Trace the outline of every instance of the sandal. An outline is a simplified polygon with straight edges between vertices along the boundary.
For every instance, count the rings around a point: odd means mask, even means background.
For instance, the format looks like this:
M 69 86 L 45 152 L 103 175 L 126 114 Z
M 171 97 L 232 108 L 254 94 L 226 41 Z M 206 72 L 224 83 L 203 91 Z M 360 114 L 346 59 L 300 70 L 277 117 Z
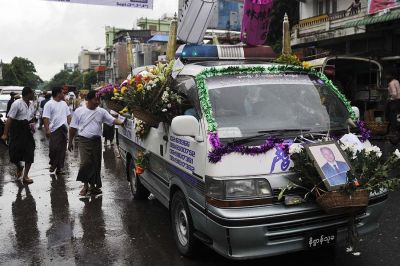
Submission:
M 90 193 L 94 195 L 101 194 L 102 194 L 102 190 L 100 188 L 92 187 L 90 189 Z
M 79 195 L 82 196 L 86 196 L 88 192 L 89 188 L 84 186 L 80 192 Z
M 56 168 L 51 166 L 49 169 L 50 174 L 54 174 L 54 173 L 56 170 Z
M 23 183 L 28 184 L 32 184 L 33 182 L 33 180 L 28 177 L 27 178 L 23 178 Z

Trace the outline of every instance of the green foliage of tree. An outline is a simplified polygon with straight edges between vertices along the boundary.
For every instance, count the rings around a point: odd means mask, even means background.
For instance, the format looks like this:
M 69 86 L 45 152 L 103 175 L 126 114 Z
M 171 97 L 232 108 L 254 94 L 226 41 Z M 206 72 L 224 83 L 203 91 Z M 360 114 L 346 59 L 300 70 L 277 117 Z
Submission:
M 77 87 L 78 90 L 83 89 L 90 89 L 92 85 L 97 83 L 97 76 L 96 72 L 92 71 L 82 73 L 78 70 L 73 71 L 73 72 L 66 70 L 61 70 L 61 71 L 54 75 L 54 77 L 46 84 L 45 89 L 46 90 L 50 90 L 54 87 L 59 86 L 69 85 Z
M 29 60 L 25 58 L 19 57 L 14 57 L 11 62 L 12 63 L 7 64 L 3 64 L 2 68 L 3 70 L 3 80 L 0 80 L 0 85 L 7 86 L 27 86 L 31 87 L 35 89 L 43 82 L 40 77 L 36 73 L 36 69 L 33 63 Z
M 271 20 L 270 29 L 267 39 L 267 43 L 273 48 L 276 53 L 281 53 L 282 47 L 282 41 L 283 29 L 282 29 L 284 14 L 287 13 L 289 20 L 291 28 L 298 23 L 299 19 L 299 1 L 295 0 L 275 0 L 270 15 Z

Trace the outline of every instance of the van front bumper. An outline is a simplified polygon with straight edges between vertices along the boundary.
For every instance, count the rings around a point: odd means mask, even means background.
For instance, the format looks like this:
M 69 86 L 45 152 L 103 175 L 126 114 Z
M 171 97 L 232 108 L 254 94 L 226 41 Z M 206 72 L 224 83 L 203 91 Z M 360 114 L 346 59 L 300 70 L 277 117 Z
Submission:
M 327 232 L 337 231 L 336 244 L 344 243 L 347 237 L 347 228 L 349 220 L 349 215 L 330 215 L 324 214 L 315 204 L 304 204 L 297 206 L 288 207 L 280 204 L 269 206 L 248 208 L 226 209 L 220 209 L 210 206 L 208 207 L 207 218 L 207 235 L 212 237 L 212 248 L 225 257 L 233 259 L 249 259 L 272 256 L 287 253 L 299 251 L 307 249 L 306 237 L 311 233 L 320 232 Z M 360 236 L 367 234 L 374 230 L 378 227 L 378 220 L 382 213 L 387 194 L 371 199 L 368 208 L 363 212 L 357 214 L 356 219 L 356 225 Z

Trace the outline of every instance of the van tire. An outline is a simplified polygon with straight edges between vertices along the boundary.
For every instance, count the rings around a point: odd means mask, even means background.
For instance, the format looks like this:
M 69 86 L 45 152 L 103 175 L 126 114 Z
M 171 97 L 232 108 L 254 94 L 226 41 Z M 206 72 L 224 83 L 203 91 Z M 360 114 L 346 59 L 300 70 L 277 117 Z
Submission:
M 177 191 L 173 196 L 171 205 L 170 210 L 170 215 L 171 223 L 174 239 L 178 248 L 179 252 L 183 255 L 189 257 L 193 257 L 197 248 L 199 243 L 198 239 L 194 235 L 195 231 L 190 213 L 186 199 L 184 195 L 181 191 Z
M 132 195 L 135 200 L 141 200 L 146 199 L 149 197 L 150 193 L 146 187 L 141 183 L 140 178 L 136 173 L 135 170 L 135 164 L 133 160 L 129 158 L 128 165 L 128 180 L 129 182 Z

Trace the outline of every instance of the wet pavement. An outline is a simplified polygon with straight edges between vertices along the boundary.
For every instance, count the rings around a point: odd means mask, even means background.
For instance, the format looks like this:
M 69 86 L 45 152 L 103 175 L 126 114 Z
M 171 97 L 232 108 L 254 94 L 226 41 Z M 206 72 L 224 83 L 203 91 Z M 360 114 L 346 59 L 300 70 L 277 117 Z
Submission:
M 51 176 L 48 172 L 48 143 L 41 131 L 35 134 L 37 148 L 35 152 L 35 160 L 30 173 L 35 182 L 28 186 L 19 185 L 13 176 L 15 169 L 8 161 L 8 152 L 4 146 L 0 145 L 0 264 L 5 265 L 176 265 L 285 265 L 293 264 L 300 265 L 349 265 L 354 266 L 363 265 L 400 265 L 400 192 L 391 193 L 381 220 L 380 228 L 361 242 L 361 256 L 356 257 L 345 253 L 343 245 L 332 249 L 297 253 L 259 260 L 236 262 L 229 261 L 207 248 L 202 248 L 195 259 L 188 259 L 179 255 L 175 246 L 170 228 L 168 212 L 157 200 L 136 201 L 132 199 L 125 175 L 123 161 L 118 159 L 115 147 L 103 147 L 103 163 L 102 167 L 103 185 L 103 195 L 96 198 L 79 199 L 78 195 L 81 184 L 75 181 L 79 163 L 77 150 L 67 154 L 66 165 L 67 174 L 63 176 Z

